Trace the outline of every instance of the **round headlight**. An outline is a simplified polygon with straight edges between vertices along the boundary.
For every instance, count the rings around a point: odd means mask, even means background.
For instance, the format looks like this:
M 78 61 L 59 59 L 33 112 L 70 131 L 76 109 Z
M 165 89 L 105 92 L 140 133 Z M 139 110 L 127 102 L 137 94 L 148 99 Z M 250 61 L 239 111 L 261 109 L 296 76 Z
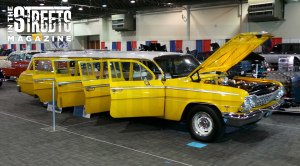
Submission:
M 250 110 L 251 109 L 251 105 L 250 102 L 251 104 L 250 99 L 249 97 L 245 97 L 244 102 L 242 106 L 244 108 L 243 111 L 244 112 L 246 112 Z

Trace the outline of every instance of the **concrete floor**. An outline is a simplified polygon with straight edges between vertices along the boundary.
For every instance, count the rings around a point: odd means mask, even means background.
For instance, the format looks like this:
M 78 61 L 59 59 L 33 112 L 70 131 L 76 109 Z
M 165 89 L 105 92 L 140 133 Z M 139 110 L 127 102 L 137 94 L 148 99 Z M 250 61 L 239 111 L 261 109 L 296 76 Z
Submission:
M 67 129 L 55 132 L 48 132 L 41 129 L 52 125 L 52 112 L 49 112 L 41 106 L 38 100 L 26 94 L 17 92 L 15 81 L 4 82 L 0 90 L 0 165 L 7 166 L 34 165 L 53 166 L 61 165 L 65 166 L 100 165 L 188 165 L 252 165 L 273 166 L 282 165 L 286 166 L 293 165 L 299 165 L 300 161 L 300 114 L 274 114 L 270 117 L 261 121 L 254 125 L 241 128 L 227 128 L 227 134 L 218 142 L 206 144 L 206 147 L 198 148 L 186 145 L 192 142 L 198 142 L 191 138 L 187 130 L 186 124 L 169 121 L 153 118 L 138 118 L 116 119 L 111 118 L 107 113 L 94 115 L 89 119 L 73 116 L 71 109 L 65 109 L 62 114 L 56 114 L 56 124 Z

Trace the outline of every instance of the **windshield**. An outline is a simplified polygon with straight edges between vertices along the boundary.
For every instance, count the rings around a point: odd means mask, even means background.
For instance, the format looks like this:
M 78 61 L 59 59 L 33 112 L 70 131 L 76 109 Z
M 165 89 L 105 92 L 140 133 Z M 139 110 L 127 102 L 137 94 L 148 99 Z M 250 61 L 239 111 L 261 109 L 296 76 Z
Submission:
M 166 74 L 170 74 L 172 78 L 186 77 L 200 65 L 200 61 L 199 63 L 193 56 L 189 55 L 180 56 L 176 55 L 172 56 L 173 55 L 169 56 L 163 56 L 155 58 L 154 59 L 156 62 Z
M 30 61 L 31 60 L 33 55 L 36 54 L 41 53 L 39 52 L 30 52 L 32 53 L 27 53 L 25 59 L 25 60 Z

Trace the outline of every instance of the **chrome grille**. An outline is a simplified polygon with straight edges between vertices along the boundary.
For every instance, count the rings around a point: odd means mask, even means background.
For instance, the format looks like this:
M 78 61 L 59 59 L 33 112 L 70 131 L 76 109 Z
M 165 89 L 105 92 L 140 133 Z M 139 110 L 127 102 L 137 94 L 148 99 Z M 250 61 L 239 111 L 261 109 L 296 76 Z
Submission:
M 277 90 L 271 93 L 259 96 L 257 96 L 256 102 L 256 106 L 258 106 L 266 104 L 270 102 L 275 99 L 278 94 L 279 90 Z

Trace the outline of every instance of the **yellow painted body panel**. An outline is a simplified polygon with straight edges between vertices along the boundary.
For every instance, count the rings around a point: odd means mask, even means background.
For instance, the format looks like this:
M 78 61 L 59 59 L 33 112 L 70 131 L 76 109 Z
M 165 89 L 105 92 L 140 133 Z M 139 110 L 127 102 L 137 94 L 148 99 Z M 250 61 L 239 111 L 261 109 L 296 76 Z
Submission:
M 74 77 L 68 76 L 70 77 L 56 77 L 56 82 L 64 82 L 67 84 L 57 85 L 59 84 L 56 85 L 57 91 L 57 95 L 58 99 L 57 101 L 58 107 L 70 107 L 84 105 L 85 102 L 84 93 L 83 87 L 81 81 L 81 77 L 79 76 L 72 76 Z M 79 81 L 81 82 L 71 83 L 67 83 L 69 82 L 73 82 L 75 81 Z
M 217 107 L 221 112 L 237 112 L 239 107 L 241 106 L 244 101 L 244 97 L 249 94 L 244 90 L 231 87 L 223 86 L 218 85 L 206 84 L 202 82 L 198 83 L 194 82 L 188 82 L 184 79 L 170 79 L 165 82 L 166 90 L 165 118 L 170 120 L 174 120 L 179 121 L 186 106 L 191 103 L 199 103 L 213 105 Z M 225 107 L 229 106 L 229 108 Z M 199 91 L 192 91 L 197 90 Z
M 253 32 L 249 33 L 242 33 L 237 35 L 227 42 L 215 52 L 199 66 L 187 77 L 189 77 L 199 70 L 199 73 L 204 73 L 214 71 L 219 71 L 224 72 L 228 71 L 231 67 L 238 63 L 242 60 L 248 55 L 256 48 L 270 38 L 274 36 L 273 35 L 266 33 L 262 34 L 257 32 Z
M 27 70 L 25 71 L 21 74 L 17 80 L 17 84 L 21 87 L 21 91 L 24 93 L 28 94 L 32 96 L 34 96 L 33 78 L 33 71 L 31 70 Z
M 144 81 L 129 81 L 111 82 L 111 88 L 117 87 L 123 88 L 125 89 L 116 90 L 114 91 L 111 89 L 111 105 L 110 112 L 111 116 L 116 118 L 127 117 L 134 117 L 157 116 L 164 116 L 164 108 L 165 90 L 163 84 L 160 80 L 151 80 L 148 82 L 152 85 L 145 86 Z M 136 87 L 142 87 L 146 89 L 133 89 Z
M 62 61 L 77 60 L 83 61 L 84 60 L 90 60 L 90 58 L 70 58 L 72 59 L 64 58 L 56 58 L 46 57 L 48 58 L 42 57 L 44 58 L 33 58 L 30 68 L 32 67 L 32 69 L 28 69 L 20 75 L 20 77 L 18 80 L 18 84 L 21 88 L 21 91 L 30 95 L 35 96 L 35 95 L 39 97 L 41 102 L 47 102 L 52 101 L 52 83 L 54 80 L 55 86 L 55 101 L 57 101 L 59 107 L 70 107 L 75 106 L 84 105 L 85 101 L 83 86 L 81 82 L 66 84 L 58 87 L 57 82 L 81 81 L 81 76 L 71 76 L 79 70 L 73 67 L 70 70 L 69 64 L 67 64 L 68 70 L 69 73 L 61 74 L 57 74 L 55 71 L 58 66 L 54 65 L 53 61 L 62 60 Z M 54 66 L 53 71 L 35 71 L 35 60 L 50 60 L 52 61 L 50 65 Z M 37 79 L 39 81 L 33 81 Z

